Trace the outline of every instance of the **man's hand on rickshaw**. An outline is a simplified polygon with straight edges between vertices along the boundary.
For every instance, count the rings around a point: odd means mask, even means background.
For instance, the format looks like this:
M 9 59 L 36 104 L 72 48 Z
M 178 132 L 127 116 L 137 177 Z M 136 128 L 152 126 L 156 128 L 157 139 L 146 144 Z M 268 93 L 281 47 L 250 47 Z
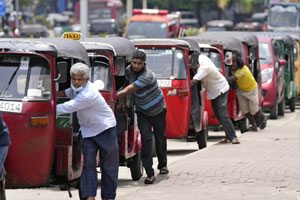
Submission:
M 229 84 L 231 84 L 237 80 L 237 77 L 232 75 L 233 76 L 230 76 L 227 80 Z
M 190 80 L 190 87 L 191 87 L 199 82 L 199 81 L 195 79 L 191 79 L 193 80 Z

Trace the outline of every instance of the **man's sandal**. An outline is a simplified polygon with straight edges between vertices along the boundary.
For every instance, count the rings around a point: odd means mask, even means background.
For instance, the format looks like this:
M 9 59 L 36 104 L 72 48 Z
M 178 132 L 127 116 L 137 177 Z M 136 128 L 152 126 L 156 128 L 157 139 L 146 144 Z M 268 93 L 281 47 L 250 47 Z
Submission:
M 222 144 L 227 143 L 231 143 L 231 141 L 229 139 L 225 138 L 222 139 L 218 142 Z

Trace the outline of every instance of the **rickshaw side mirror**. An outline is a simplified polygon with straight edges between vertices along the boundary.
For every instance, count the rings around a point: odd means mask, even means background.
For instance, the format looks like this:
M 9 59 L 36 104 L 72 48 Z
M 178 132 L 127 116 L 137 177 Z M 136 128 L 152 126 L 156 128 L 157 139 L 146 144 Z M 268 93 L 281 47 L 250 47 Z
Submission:
M 115 57 L 114 64 L 115 64 L 114 67 L 114 74 L 112 75 L 121 76 L 125 76 L 126 60 L 124 57 L 117 57 L 116 59 Z
M 285 66 L 287 63 L 288 62 L 284 59 L 280 59 L 278 62 L 280 67 Z
M 68 65 L 68 63 L 64 61 L 60 61 L 62 62 L 58 62 L 57 65 L 57 75 L 55 79 L 54 80 L 54 81 L 58 81 L 60 83 L 66 83 L 67 81 Z
M 227 51 L 225 54 L 225 56 L 224 61 L 226 65 L 232 65 L 233 63 L 232 56 L 232 52 Z
M 189 67 L 193 69 L 197 69 L 198 67 L 198 60 L 199 54 L 197 53 L 192 53 L 189 57 L 189 63 L 190 61 Z

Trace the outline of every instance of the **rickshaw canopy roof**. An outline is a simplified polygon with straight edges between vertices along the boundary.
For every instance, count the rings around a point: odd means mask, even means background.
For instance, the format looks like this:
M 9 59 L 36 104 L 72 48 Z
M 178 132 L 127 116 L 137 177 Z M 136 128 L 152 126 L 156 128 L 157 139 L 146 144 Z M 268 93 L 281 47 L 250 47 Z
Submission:
M 194 40 L 198 43 L 201 44 L 201 43 L 206 44 L 218 46 L 220 46 L 225 50 L 236 51 L 242 53 L 243 51 L 243 47 L 241 41 L 235 37 L 231 35 L 224 35 L 219 33 L 221 32 L 205 32 L 201 34 L 196 36 L 193 36 L 187 37 Z
M 28 39 L 19 39 L 3 38 L 5 39 L 0 39 L 0 49 L 14 50 L 19 51 L 25 51 L 46 52 L 57 57 L 60 57 L 75 58 L 80 60 L 89 65 L 89 61 L 87 53 L 85 48 L 77 41 L 75 41 L 70 39 L 56 38 L 50 38 Z
M 294 42 L 291 36 L 288 34 L 284 32 L 256 32 L 257 35 L 262 36 L 269 36 L 277 40 L 281 40 L 288 46 L 292 47 L 294 46 Z
M 207 26 L 220 27 L 233 27 L 234 25 L 234 23 L 232 21 L 228 20 L 212 20 L 207 22 Z
M 244 43 L 245 43 L 250 46 L 258 47 L 258 41 L 257 37 L 253 34 L 249 32 L 239 31 L 229 31 L 225 32 L 221 32 L 220 34 L 227 34 L 232 35 L 234 36 L 240 40 Z
M 196 52 L 200 53 L 200 49 L 198 43 L 193 40 L 188 38 L 164 39 L 152 38 L 148 38 L 150 39 L 134 39 L 130 41 L 135 45 L 145 45 L 154 46 L 152 45 L 159 46 L 180 46 L 186 48 L 190 51 Z
M 22 34 L 31 35 L 29 34 L 35 35 L 39 33 L 47 33 L 48 35 L 48 30 L 45 26 L 38 24 L 25 24 L 21 26 L 20 30 L 21 34 Z
M 132 57 L 132 55 L 135 49 L 134 45 L 127 39 L 122 37 L 108 37 L 106 38 L 86 38 L 81 42 L 84 47 L 89 51 L 90 50 L 104 50 L 112 52 L 114 56 L 122 56 L 126 57 L 128 61 L 130 61 Z

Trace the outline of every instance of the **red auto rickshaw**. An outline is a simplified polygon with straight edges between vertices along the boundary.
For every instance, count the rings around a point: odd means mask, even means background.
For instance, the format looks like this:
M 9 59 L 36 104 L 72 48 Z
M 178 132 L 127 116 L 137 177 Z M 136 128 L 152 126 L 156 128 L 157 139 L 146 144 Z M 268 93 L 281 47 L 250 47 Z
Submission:
M 259 44 L 258 39 L 255 34 L 248 32 L 236 31 L 232 31 L 234 32 L 222 32 L 222 34 L 228 34 L 232 35 L 236 37 L 242 42 L 243 46 L 243 52 L 242 57 L 243 55 L 245 65 L 247 65 L 250 69 L 257 83 L 258 87 L 258 92 L 259 104 L 260 108 L 263 108 L 263 104 L 264 98 L 262 91 L 261 71 L 259 59 Z
M 147 56 L 146 62 L 149 69 L 154 72 L 158 82 L 158 86 L 162 89 L 166 103 L 167 111 L 166 120 L 167 118 L 166 131 L 167 138 L 189 138 L 197 141 L 199 149 L 205 148 L 207 145 L 207 137 L 208 133 L 207 124 L 207 113 L 204 109 L 204 103 L 201 88 L 201 84 L 195 85 L 195 87 L 190 88 L 190 81 L 196 72 L 200 50 L 199 46 L 194 40 L 179 38 L 177 39 L 135 39 L 130 41 L 139 49 L 144 50 Z
M 117 110 L 116 107 L 117 102 L 116 97 L 116 91 L 120 89 L 124 85 L 125 77 L 125 69 L 128 64 L 135 49 L 134 45 L 126 38 L 118 37 L 108 37 L 106 38 L 86 38 L 81 42 L 86 49 L 87 50 L 91 65 L 91 80 L 98 88 L 105 99 L 115 113 L 117 121 L 117 127 L 118 141 L 120 152 L 120 166 L 127 166 L 131 172 L 131 176 L 133 180 L 139 180 L 143 174 L 143 168 L 141 160 L 141 136 L 137 124 L 136 115 L 134 111 L 134 106 L 128 97 L 125 108 Z
M 56 103 L 65 99 L 56 99 L 56 91 L 64 89 L 70 86 L 70 79 L 69 70 L 72 64 L 78 62 L 82 62 L 89 65 L 89 60 L 85 48 L 79 43 L 75 41 L 58 38 L 50 39 L 0 39 L 0 77 L 1 75 L 0 109 L 9 128 L 12 143 L 9 149 L 5 164 L 5 168 L 7 173 L 7 186 L 11 188 L 19 188 L 38 187 L 48 185 L 52 179 L 62 179 L 68 182 L 76 180 L 80 177 L 82 169 L 83 161 L 78 138 L 78 125 L 77 120 L 74 114 L 66 115 L 60 118 L 56 118 Z
M 206 32 L 197 36 L 188 37 L 198 43 L 201 49 L 201 53 L 209 57 L 219 70 L 225 77 L 230 77 L 230 71 L 229 67 L 226 67 L 225 59 L 227 55 L 231 53 L 236 52 L 242 53 L 243 49 L 242 43 L 236 38 L 231 36 L 225 36 L 221 34 L 213 32 Z M 239 107 L 238 100 L 236 94 L 236 86 L 232 85 L 229 90 L 228 95 L 228 114 L 234 124 L 240 127 L 241 132 L 247 132 L 247 122 L 246 118 L 242 112 Z M 211 100 L 206 99 L 206 91 L 205 94 L 205 109 L 208 114 L 208 125 L 212 127 L 217 132 L 220 128 L 220 122 L 216 117 L 213 110 L 211 104 Z

